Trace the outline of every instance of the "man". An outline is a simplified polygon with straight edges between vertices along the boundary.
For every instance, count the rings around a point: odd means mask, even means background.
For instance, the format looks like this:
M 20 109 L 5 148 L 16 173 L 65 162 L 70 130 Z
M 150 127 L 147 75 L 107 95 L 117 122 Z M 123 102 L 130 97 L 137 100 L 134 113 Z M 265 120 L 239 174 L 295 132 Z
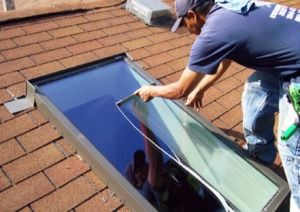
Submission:
M 125 176 L 128 181 L 136 188 L 138 189 L 142 189 L 146 180 L 148 175 L 149 165 L 146 161 L 145 158 L 145 152 L 142 150 L 140 149 L 135 151 L 133 159 L 127 166 L 125 170 Z
M 175 0 L 176 13 L 178 18 L 171 31 L 176 30 L 182 22 L 191 33 L 198 35 L 191 49 L 188 65 L 178 81 L 167 85 L 159 86 L 143 86 L 134 93 L 145 101 L 149 101 L 154 97 L 161 97 L 170 99 L 187 98 L 186 105 L 200 110 L 202 106 L 202 99 L 205 91 L 217 81 L 228 68 L 232 60 L 242 65 L 257 70 L 249 78 L 246 83 L 242 101 L 244 131 L 250 153 L 267 165 L 272 164 L 276 156 L 275 137 L 273 133 L 274 121 L 274 113 L 279 111 L 278 147 L 285 172 L 291 191 L 291 211 L 300 211 L 300 135 L 298 129 L 286 142 L 279 139 L 283 132 L 299 118 L 287 100 L 283 88 L 283 83 L 297 79 L 300 74 L 300 12 L 295 9 L 265 2 L 254 2 L 248 0 L 204 0 Z

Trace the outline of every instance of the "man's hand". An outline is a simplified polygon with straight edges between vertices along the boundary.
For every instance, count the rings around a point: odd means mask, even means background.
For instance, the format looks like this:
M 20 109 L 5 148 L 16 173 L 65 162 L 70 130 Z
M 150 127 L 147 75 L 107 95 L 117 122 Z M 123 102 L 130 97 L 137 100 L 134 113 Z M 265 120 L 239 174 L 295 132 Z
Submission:
M 204 94 L 201 92 L 198 93 L 194 91 L 192 91 L 188 96 L 186 99 L 185 105 L 188 106 L 192 107 L 198 111 L 199 112 L 202 108 L 202 99 Z
M 212 75 L 205 75 L 198 83 L 195 87 L 190 93 L 186 99 L 186 101 L 185 105 L 189 106 L 194 108 L 199 112 L 202 107 L 202 101 L 204 94 L 204 92 L 212 86 L 223 74 L 228 68 L 230 66 L 231 62 L 232 61 L 228 59 L 224 59 L 220 64 L 216 73 Z
M 145 85 L 143 86 L 134 92 L 134 94 L 140 96 L 143 101 L 146 102 L 147 102 L 153 99 L 153 96 L 151 94 L 151 89 L 154 87 L 150 85 Z

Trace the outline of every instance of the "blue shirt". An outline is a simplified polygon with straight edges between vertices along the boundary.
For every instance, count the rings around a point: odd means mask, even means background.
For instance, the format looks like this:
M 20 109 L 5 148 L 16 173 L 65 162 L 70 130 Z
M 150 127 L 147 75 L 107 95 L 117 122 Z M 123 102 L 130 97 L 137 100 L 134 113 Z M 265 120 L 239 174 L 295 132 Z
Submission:
M 286 76 L 300 71 L 300 10 L 276 4 L 264 2 L 256 2 L 254 7 L 245 15 L 235 13 L 214 5 L 209 14 L 200 34 L 195 41 L 191 50 L 188 66 L 190 70 L 206 74 L 215 74 L 220 62 L 225 58 L 231 59 L 236 62 L 249 68 L 255 69 L 258 71 L 266 71 L 277 75 Z

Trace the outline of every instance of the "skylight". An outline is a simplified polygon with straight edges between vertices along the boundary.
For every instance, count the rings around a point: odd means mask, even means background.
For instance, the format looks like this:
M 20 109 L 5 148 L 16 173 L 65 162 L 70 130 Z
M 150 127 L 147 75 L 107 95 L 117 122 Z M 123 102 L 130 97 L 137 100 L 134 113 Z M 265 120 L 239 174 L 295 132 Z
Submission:
M 169 208 L 171 204 L 167 202 L 182 196 L 176 196 L 172 198 L 179 186 L 184 185 L 184 190 L 177 190 L 183 194 L 188 191 L 195 200 L 192 205 L 189 200 L 185 206 L 196 210 L 207 207 L 207 211 L 218 209 L 248 211 L 261 211 L 267 209 L 277 209 L 288 193 L 288 187 L 285 182 L 272 172 L 256 163 L 247 159 L 242 150 L 230 141 L 226 135 L 190 108 L 185 107 L 182 101 L 172 101 L 156 98 L 147 104 L 143 102 L 135 95 L 119 106 L 117 102 L 130 94 L 142 85 L 154 83 L 158 85 L 161 84 L 147 73 L 128 57 L 122 54 L 61 72 L 57 74 L 31 80 L 27 86 L 35 90 L 35 100 L 38 107 L 75 147 L 82 156 L 100 176 L 108 180 L 108 184 L 127 201 L 130 206 L 138 210 L 148 210 L 150 205 L 143 190 L 129 183 L 130 179 L 126 178 L 126 167 L 133 160 L 133 156 L 137 150 L 142 150 L 146 155 L 146 163 L 151 166 L 151 157 L 147 155 L 149 148 L 153 148 L 157 154 L 161 156 L 165 172 L 173 185 L 174 194 L 170 191 L 166 196 L 166 204 Z M 181 204 L 185 204 L 182 198 Z

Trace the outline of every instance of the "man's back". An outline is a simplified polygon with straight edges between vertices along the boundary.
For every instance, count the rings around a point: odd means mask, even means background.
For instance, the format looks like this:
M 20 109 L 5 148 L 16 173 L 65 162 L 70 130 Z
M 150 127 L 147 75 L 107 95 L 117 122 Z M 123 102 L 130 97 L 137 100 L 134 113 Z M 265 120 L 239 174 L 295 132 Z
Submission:
M 217 68 L 219 63 L 225 58 L 231 59 L 247 67 L 262 71 L 283 72 L 283 75 L 293 73 L 300 70 L 300 12 L 296 9 L 274 4 L 262 2 L 256 3 L 255 7 L 250 10 L 248 14 L 243 15 L 228 11 L 215 5 L 207 17 L 207 21 L 191 50 L 190 69 L 207 73 L 213 73 Z

